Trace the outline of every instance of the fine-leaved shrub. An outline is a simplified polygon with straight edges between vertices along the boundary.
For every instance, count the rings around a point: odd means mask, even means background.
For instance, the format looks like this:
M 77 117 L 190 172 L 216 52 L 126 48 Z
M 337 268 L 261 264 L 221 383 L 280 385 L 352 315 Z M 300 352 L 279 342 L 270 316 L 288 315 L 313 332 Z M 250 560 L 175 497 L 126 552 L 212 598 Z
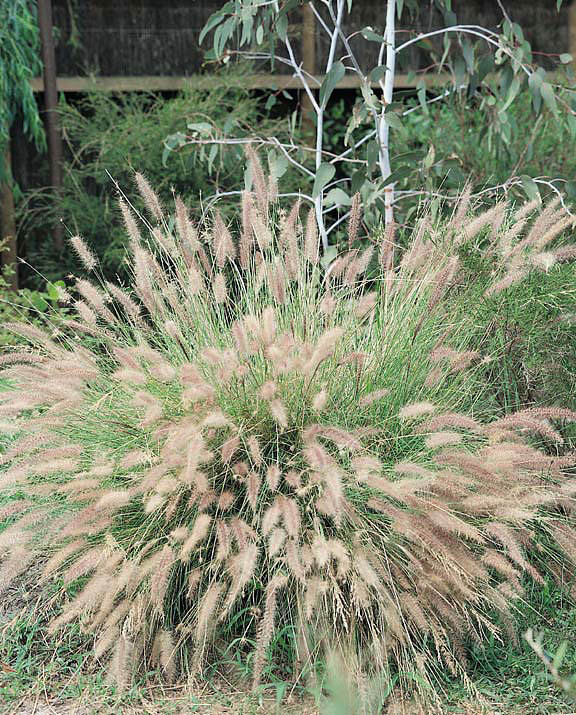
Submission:
M 7 507 L 15 520 L 0 536 L 0 589 L 19 577 L 47 546 L 52 552 L 41 577 L 78 586 L 50 627 L 54 631 L 75 620 L 95 636 L 95 658 L 110 658 L 110 671 L 120 685 L 128 683 L 136 670 L 156 666 L 170 679 L 180 671 L 197 675 L 215 652 L 235 642 L 251 660 L 254 685 L 269 668 L 277 628 L 291 632 L 298 668 L 312 661 L 317 644 L 350 647 L 376 670 L 411 668 L 422 681 L 437 662 L 462 675 L 468 642 L 503 630 L 514 636 L 512 613 L 526 577 L 541 580 L 548 561 L 569 564 L 575 555 L 571 506 L 576 480 L 565 471 L 575 456 L 563 453 L 557 422 L 576 419 L 576 413 L 556 406 L 527 409 L 502 417 L 476 400 L 484 357 L 471 348 L 469 324 L 450 315 L 451 295 L 462 289 L 459 250 L 482 233 L 495 257 L 493 281 L 484 293 L 495 295 L 542 263 L 548 235 L 563 221 L 553 205 L 530 219 L 537 206 L 522 208 L 510 226 L 504 204 L 470 220 L 464 199 L 449 223 L 436 227 L 424 216 L 402 258 L 395 256 L 394 232 L 389 228 L 376 249 L 356 247 L 358 204 L 351 220 L 349 249 L 327 267 L 321 262 L 314 213 L 275 211 L 273 186 L 252 154 L 253 191 L 243 193 L 241 234 L 234 238 L 220 215 L 199 231 L 177 199 L 174 226 L 167 224 L 163 206 L 142 175 L 137 180 L 150 215 L 141 228 L 126 201 L 120 204 L 129 236 L 130 289 L 99 279 L 98 260 L 79 236 L 71 244 L 97 281 L 78 280 L 71 295 L 61 292 L 75 314 L 55 331 L 16 323 L 10 328 L 32 345 L 2 355 L 2 374 L 13 388 L 2 396 L 0 415 L 16 439 L 3 456 L 2 488 L 23 494 Z M 548 549 L 537 569 L 530 555 Z
M 239 140 L 253 132 L 256 125 L 266 136 L 273 136 L 283 143 L 289 141 L 287 120 L 272 118 L 261 97 L 247 90 L 240 71 L 218 75 L 222 85 L 208 90 L 190 86 L 171 99 L 148 93 L 126 93 L 119 95 L 95 91 L 74 102 L 61 103 L 59 110 L 66 151 L 63 166 L 63 189 L 57 205 L 50 192 L 35 189 L 27 192 L 18 207 L 20 251 L 49 280 L 59 280 L 74 267 L 73 257 L 66 251 L 60 256 L 46 239 L 46 225 L 63 221 L 67 231 L 90 237 L 91 246 L 107 276 L 126 275 L 123 261 L 126 245 L 126 237 L 116 199 L 117 195 L 116 182 L 124 188 L 132 184 L 135 167 L 144 173 L 162 199 L 168 202 L 177 193 L 198 216 L 215 193 L 234 191 L 241 185 L 245 162 L 241 143 L 228 146 L 211 145 L 206 137 L 224 142 L 231 133 Z M 179 135 L 195 137 L 201 129 L 207 144 L 199 146 L 172 146 L 172 151 L 166 150 Z M 223 213 L 229 213 L 239 198 L 235 196 L 220 201 Z M 23 268 L 22 273 L 26 285 L 38 287 L 37 276 Z M 134 197 L 135 209 L 145 210 L 138 197 Z

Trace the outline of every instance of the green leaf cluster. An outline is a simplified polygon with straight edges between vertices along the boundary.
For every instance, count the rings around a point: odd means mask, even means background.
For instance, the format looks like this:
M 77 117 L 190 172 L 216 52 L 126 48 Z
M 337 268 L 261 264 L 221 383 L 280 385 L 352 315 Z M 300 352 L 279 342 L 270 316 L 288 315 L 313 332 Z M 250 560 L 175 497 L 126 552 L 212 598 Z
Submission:
M 5 147 L 10 137 L 10 128 L 17 116 L 21 119 L 23 131 L 40 149 L 44 149 L 45 141 L 42 123 L 30 83 L 31 78 L 41 73 L 40 46 L 36 15 L 36 4 L 30 0 L 4 0 L 0 5 L 0 180 L 4 171 L 3 158 Z

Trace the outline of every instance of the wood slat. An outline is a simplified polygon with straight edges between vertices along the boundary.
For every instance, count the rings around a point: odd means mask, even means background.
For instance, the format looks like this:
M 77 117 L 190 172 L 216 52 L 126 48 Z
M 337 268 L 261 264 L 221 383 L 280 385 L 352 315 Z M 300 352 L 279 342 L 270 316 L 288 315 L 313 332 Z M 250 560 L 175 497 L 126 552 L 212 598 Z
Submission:
M 201 89 L 209 89 L 221 86 L 227 80 L 214 75 L 198 75 L 189 77 L 175 76 L 125 76 L 103 77 L 58 77 L 57 82 L 58 91 L 66 93 L 83 92 L 96 89 L 106 91 L 126 92 L 135 91 L 177 91 L 188 86 Z M 242 86 L 253 89 L 301 89 L 298 78 L 288 75 L 253 74 L 243 79 Z M 445 85 L 452 80 L 448 74 L 428 74 L 424 78 L 426 85 L 432 87 Z M 413 88 L 417 82 L 409 74 L 398 74 L 395 79 L 395 88 Z M 359 77 L 349 74 L 337 86 L 341 89 L 351 89 L 360 87 Z M 31 85 L 34 92 L 42 92 L 44 88 L 42 77 L 31 79 Z M 324 77 L 320 74 L 317 78 L 319 87 Z M 375 82 L 373 86 L 378 86 Z

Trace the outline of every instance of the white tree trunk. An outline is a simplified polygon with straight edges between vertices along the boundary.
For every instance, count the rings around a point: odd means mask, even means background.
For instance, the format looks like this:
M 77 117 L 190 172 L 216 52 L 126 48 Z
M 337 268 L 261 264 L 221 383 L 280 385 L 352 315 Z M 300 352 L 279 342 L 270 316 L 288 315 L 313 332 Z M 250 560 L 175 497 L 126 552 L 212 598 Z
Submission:
M 346 0 L 337 0 L 337 13 L 334 28 L 331 35 L 330 48 L 325 71 L 326 76 L 330 71 L 334 64 L 335 54 L 339 36 L 340 35 Z M 315 159 L 316 171 L 318 171 L 323 159 L 323 133 L 325 106 L 325 101 L 321 104 L 319 103 L 316 114 L 317 118 L 316 135 L 316 154 Z M 324 190 L 321 190 L 315 200 L 315 213 L 323 248 L 325 252 L 328 248 L 328 236 L 325 224 L 324 215 Z
M 396 57 L 395 38 L 396 0 L 387 0 L 386 24 L 384 37 L 386 50 L 386 71 L 384 81 L 382 85 L 383 94 L 382 99 L 384 106 L 380 118 L 379 134 L 380 154 L 380 166 L 382 177 L 385 183 L 391 172 L 389 146 L 389 131 L 390 127 L 385 112 L 386 108 L 392 101 L 395 76 L 395 63 Z M 394 219 L 394 184 L 385 187 L 385 224 L 390 225 Z

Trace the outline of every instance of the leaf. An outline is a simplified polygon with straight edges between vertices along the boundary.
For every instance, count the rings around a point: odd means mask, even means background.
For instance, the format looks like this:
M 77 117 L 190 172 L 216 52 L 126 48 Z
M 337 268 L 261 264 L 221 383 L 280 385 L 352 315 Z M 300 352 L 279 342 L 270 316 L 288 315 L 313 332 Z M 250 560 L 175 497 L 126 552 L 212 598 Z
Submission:
M 288 684 L 286 681 L 280 681 L 275 684 L 276 695 L 275 710 L 278 715 L 281 713 L 281 705 L 284 699 Z
M 288 24 L 287 15 L 282 15 L 277 18 L 275 28 L 276 26 L 276 31 L 281 41 L 285 42 L 287 38 Z
M 387 178 L 383 180 L 384 186 L 388 186 L 389 185 L 397 182 L 413 173 L 414 169 L 409 167 L 403 166 L 405 167 L 400 167 L 391 173 Z
M 380 146 L 378 141 L 372 140 L 366 143 L 366 154 L 368 167 L 371 169 L 375 168 L 379 160 L 380 152 Z
M 312 194 L 313 199 L 319 196 L 323 189 L 330 181 L 334 177 L 336 169 L 334 165 L 329 163 L 322 163 L 318 168 L 315 176 Z
M 380 65 L 372 69 L 370 73 L 370 82 L 375 83 L 381 81 L 385 76 L 388 69 L 385 65 Z
M 368 41 L 377 42 L 382 44 L 386 42 L 384 36 L 381 35 L 375 32 L 372 27 L 368 26 L 361 30 L 361 34 L 364 39 Z
M 540 194 L 537 185 L 532 178 L 526 175 L 520 177 L 521 186 L 529 200 L 532 200 L 540 198 Z
M 366 168 L 360 168 L 352 174 L 351 181 L 351 194 L 357 193 L 361 189 L 364 184 L 366 180 Z
M 207 122 L 199 122 L 195 123 L 188 123 L 187 128 L 193 132 L 197 132 L 201 134 L 209 134 L 213 128 L 211 124 Z M 175 134 L 171 136 L 176 136 Z
M 462 43 L 462 52 L 466 65 L 467 71 L 471 74 L 474 70 L 474 47 L 470 42 L 463 40 Z
M 542 84 L 543 80 L 543 75 L 539 71 L 535 71 L 530 74 L 528 81 L 529 87 L 539 90 Z
M 242 34 L 240 40 L 240 46 L 249 43 L 252 35 L 254 20 L 253 14 L 249 12 L 247 8 L 241 13 Z
M 37 292 L 33 292 L 30 297 L 30 301 L 36 310 L 40 312 L 44 312 L 48 309 L 49 305 L 43 296 L 43 295 Z
M 552 667 L 556 669 L 556 670 L 560 669 L 567 651 L 568 643 L 567 641 L 563 641 L 555 652 L 552 664 Z
M 214 50 L 216 57 L 220 57 L 222 54 L 227 43 L 232 36 L 234 32 L 236 21 L 235 17 L 229 17 L 223 24 L 218 26 L 214 35 Z
M 427 97 L 427 91 L 425 81 L 422 79 L 418 81 L 417 88 L 417 95 L 419 103 L 424 112 L 428 115 L 429 113 L 429 108 L 426 101 Z
M 186 135 L 182 132 L 177 132 L 166 137 L 163 144 L 162 163 L 166 167 L 168 158 L 171 152 L 185 144 L 187 140 Z
M 401 119 L 399 115 L 395 113 L 385 113 L 384 118 L 387 124 L 392 128 L 397 130 L 402 129 L 402 123 Z
M 567 64 L 572 62 L 573 58 L 571 54 L 567 53 L 561 53 L 559 56 L 559 61 L 563 64 Z
M 363 82 L 361 85 L 361 89 L 362 95 L 367 106 L 375 109 L 378 105 L 378 101 L 376 96 L 371 89 L 367 83 Z
M 541 95 L 544 102 L 553 114 L 557 115 L 558 110 L 554 91 L 551 85 L 547 82 L 543 82 L 540 89 Z
M 506 112 L 506 111 L 512 103 L 518 94 L 521 88 L 519 76 L 515 76 L 509 88 L 507 98 L 503 106 L 498 110 L 502 113 Z
M 223 10 L 221 10 L 213 14 L 208 20 L 202 29 L 199 36 L 199 44 L 201 45 L 207 34 L 217 25 L 223 20 L 224 16 Z
M 559 11 L 562 4 L 563 0 L 557 0 L 557 11 Z
M 339 187 L 335 187 L 329 191 L 325 198 L 325 203 L 327 206 L 332 205 L 340 205 L 347 206 L 351 205 L 351 199 L 345 191 Z
M 46 292 L 50 300 L 54 301 L 58 301 L 60 296 L 56 286 L 57 284 L 50 283 L 46 283 Z
M 261 23 L 257 28 L 256 33 L 256 41 L 257 45 L 261 45 L 263 41 L 264 37 L 264 29 Z
M 423 161 L 423 165 L 425 169 L 429 170 L 435 162 L 435 149 L 433 145 L 431 145 L 426 156 Z
M 324 252 L 320 260 L 320 262 L 323 268 L 327 269 L 331 262 L 336 258 L 338 251 L 337 246 L 329 246 Z
M 332 67 L 325 77 L 320 88 L 319 95 L 320 103 L 322 107 L 326 106 L 331 94 L 337 85 L 343 78 L 345 74 L 345 68 L 342 62 L 338 61 Z
M 565 185 L 565 191 L 568 198 L 572 200 L 576 197 L 576 181 L 567 181 Z

